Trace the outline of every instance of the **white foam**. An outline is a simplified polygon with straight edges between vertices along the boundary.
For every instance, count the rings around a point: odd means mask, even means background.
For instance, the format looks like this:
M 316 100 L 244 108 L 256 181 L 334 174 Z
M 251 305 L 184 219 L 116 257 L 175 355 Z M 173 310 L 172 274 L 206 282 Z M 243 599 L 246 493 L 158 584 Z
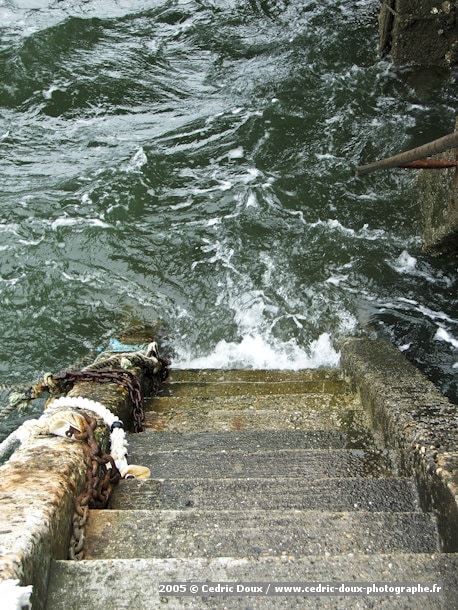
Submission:
M 326 282 L 334 285 L 337 286 L 342 282 L 346 281 L 348 279 L 348 275 L 344 275 L 336 274 L 337 275 L 330 276 L 326 281 Z
M 228 159 L 238 159 L 243 158 L 244 154 L 244 150 L 243 147 L 238 147 L 229 151 L 227 154 Z
M 451 323 L 455 324 L 456 321 L 444 312 L 440 311 L 435 311 L 429 308 L 419 304 L 418 309 L 419 312 L 433 320 L 440 320 Z M 401 297 L 399 300 L 403 300 Z
M 419 268 L 418 262 L 417 258 L 412 256 L 404 249 L 399 256 L 394 261 L 386 260 L 387 264 L 391 266 L 398 273 L 406 275 L 411 275 L 422 278 L 431 283 L 437 282 L 437 278 L 428 270 L 428 266 L 423 265 L 423 269 Z M 441 278 L 441 284 L 450 285 L 450 279 L 445 276 Z
M 76 225 L 87 226 L 91 226 L 104 228 L 108 228 L 111 226 L 109 224 L 97 218 L 74 218 L 66 217 L 64 218 L 59 218 L 52 222 L 51 225 L 52 230 L 56 230 L 61 227 L 78 226 Z
M 210 227 L 213 226 L 217 225 L 221 225 L 221 218 L 217 217 L 219 218 L 211 218 L 206 221 L 206 225 Z
M 393 268 L 400 273 L 411 273 L 416 270 L 417 263 L 417 259 L 409 254 L 405 249 L 394 262 L 395 263 L 391 263 L 392 268 Z
M 51 100 L 53 96 L 54 92 L 58 91 L 63 92 L 65 92 L 70 84 L 70 82 L 66 82 L 60 86 L 58 85 L 51 85 L 47 90 L 43 90 L 42 93 L 43 97 L 48 100 Z
M 239 342 L 227 342 L 223 340 L 217 343 L 213 351 L 207 355 L 194 357 L 187 353 L 174 360 L 174 368 L 212 368 L 229 369 L 233 368 L 281 370 L 295 370 L 307 368 L 332 367 L 338 367 L 340 360 L 340 354 L 333 348 L 329 333 L 323 333 L 318 339 L 311 342 L 307 351 L 301 347 L 293 340 L 278 344 L 269 342 L 259 335 L 247 335 Z
M 404 297 L 397 297 L 396 302 L 390 301 L 380 303 L 380 307 L 390 309 L 394 309 L 403 311 L 412 309 L 417 312 L 433 321 L 439 320 L 443 322 L 455 325 L 457 321 L 444 312 L 440 311 L 435 311 L 421 304 L 416 300 Z M 407 304 L 406 308 L 403 304 Z
M 147 164 L 148 159 L 144 150 L 143 147 L 140 147 L 131 158 L 127 163 L 125 170 L 129 173 L 139 171 L 143 166 Z
M 232 188 L 232 184 L 230 181 L 226 180 L 219 180 L 219 184 L 218 188 L 220 191 L 224 191 L 228 190 Z
M 333 160 L 337 159 L 336 155 L 334 155 L 330 153 L 315 153 L 315 157 L 319 160 Z
M 258 178 L 261 174 L 260 170 L 259 170 L 255 168 L 248 168 L 247 172 L 246 174 L 242 176 L 242 182 L 246 184 L 252 182 Z
M 357 231 L 351 228 L 343 226 L 341 222 L 336 219 L 329 219 L 325 221 L 319 220 L 309 225 L 311 228 L 322 226 L 328 229 L 359 239 L 363 239 L 373 241 L 381 238 L 385 233 L 385 231 L 381 229 L 370 229 L 367 223 L 362 226 L 360 230 Z
M 246 207 L 258 207 L 258 203 L 256 195 L 254 192 L 250 192 L 248 196 L 246 202 Z
M 448 343 L 452 345 L 453 347 L 458 349 L 458 340 L 453 337 L 449 332 L 442 327 L 439 327 L 435 334 L 434 339 L 439 341 L 443 341 Z
M 410 348 L 412 344 L 410 343 L 406 343 L 408 344 L 404 344 L 400 346 L 399 345 L 399 350 L 402 352 L 408 351 Z

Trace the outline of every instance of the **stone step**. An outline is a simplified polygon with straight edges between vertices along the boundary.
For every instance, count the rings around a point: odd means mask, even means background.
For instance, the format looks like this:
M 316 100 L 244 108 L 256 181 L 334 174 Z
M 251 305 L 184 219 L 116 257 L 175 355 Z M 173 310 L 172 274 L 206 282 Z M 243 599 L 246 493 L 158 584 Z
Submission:
M 145 419 L 145 430 L 167 431 L 185 434 L 191 434 L 199 431 L 206 432 L 227 432 L 269 430 L 277 430 L 292 431 L 296 430 L 309 431 L 317 430 L 328 431 L 339 431 L 355 437 L 359 433 L 365 435 L 370 428 L 368 415 L 362 411 L 349 410 L 344 412 L 340 409 L 330 410 L 326 413 L 318 411 L 302 411 L 294 410 L 290 411 L 264 410 L 238 412 L 223 410 L 214 410 L 195 412 L 184 410 L 173 410 L 163 413 L 147 412 Z
M 178 369 L 172 368 L 166 383 L 180 384 L 178 383 L 201 383 L 242 382 L 261 383 L 265 382 L 274 383 L 299 382 L 334 382 L 347 384 L 342 372 L 339 368 L 326 369 L 327 368 L 317 369 L 282 370 L 262 369 Z
M 85 559 L 173 557 L 177 558 L 200 557 L 226 557 L 297 556 L 362 552 L 369 553 L 408 552 L 439 552 L 437 532 L 433 516 L 422 513 L 381 513 L 369 512 L 287 511 L 209 511 L 192 509 L 187 511 L 165 510 L 138 510 L 132 511 L 92 510 L 86 527 L 85 542 Z
M 250 396 L 297 394 L 321 394 L 325 393 L 334 394 L 352 393 L 347 382 L 342 377 L 340 372 L 310 371 L 287 372 L 283 371 L 231 371 L 205 370 L 203 371 L 172 371 L 169 378 L 160 391 L 160 396 L 170 396 L 192 398 L 199 397 L 204 398 L 252 395 Z
M 253 452 L 249 449 L 225 451 L 225 449 L 184 451 L 180 448 L 166 453 L 156 451 L 154 443 L 156 434 L 147 432 L 134 438 L 129 444 L 129 455 L 132 463 L 140 464 L 149 468 L 155 479 L 182 479 L 252 477 L 263 478 L 272 476 L 286 478 L 298 477 L 305 481 L 312 479 L 330 477 L 371 477 L 391 476 L 391 465 L 385 454 L 378 450 L 308 449 L 282 449 L 258 451 Z
M 324 395 L 318 399 L 314 399 L 313 403 L 308 403 L 301 397 L 258 397 L 245 400 L 232 398 L 227 400 L 213 399 L 208 401 L 196 399 L 181 399 L 157 398 L 152 410 L 146 412 L 145 427 L 161 431 L 165 430 L 184 433 L 219 431 L 260 430 L 339 430 L 353 434 L 359 429 L 371 429 L 369 414 L 361 409 L 352 396 L 342 395 L 344 400 L 336 400 L 336 397 Z
M 284 395 L 330 394 L 335 395 L 352 394 L 344 381 L 321 381 L 309 380 L 311 381 L 267 382 L 255 382 L 239 381 L 235 382 L 215 381 L 211 383 L 197 382 L 164 383 L 158 396 L 168 396 L 194 398 L 231 397 L 241 396 Z
M 362 410 L 362 406 L 358 395 L 345 393 L 340 394 L 322 393 L 297 394 L 293 393 L 271 394 L 254 394 L 223 396 L 219 394 L 212 396 L 160 396 L 152 398 L 146 406 L 157 412 L 166 412 L 172 410 L 185 410 L 191 412 L 205 412 L 217 410 L 244 412 L 248 410 L 261 411 L 269 411 L 273 410 L 284 411 L 322 412 L 342 410 Z
M 264 451 L 267 447 L 272 450 L 291 449 L 374 449 L 374 441 L 371 431 L 367 430 L 357 430 L 355 434 L 340 430 L 320 430 L 306 431 L 296 430 L 236 431 L 208 432 L 183 434 L 173 432 L 155 431 L 152 438 L 149 432 L 139 434 L 130 434 L 128 438 L 129 444 L 129 453 L 151 449 L 156 453 L 174 451 L 178 449 L 185 451 L 236 451 L 241 450 L 253 452 Z M 131 462 L 136 461 L 129 458 Z
M 221 609 L 241 610 L 254 609 L 326 608 L 336 610 L 355 610 L 371 608 L 396 609 L 449 610 L 458 607 L 458 556 L 454 554 L 361 554 L 323 555 L 295 558 L 291 556 L 250 558 L 135 559 L 85 560 L 77 562 L 63 561 L 52 562 L 46 610 L 105 610 L 110 607 L 119 610 L 146 610 L 166 607 L 173 610 L 192 609 Z M 382 583 L 422 585 L 442 585 L 442 595 L 389 595 L 383 594 L 367 596 L 306 596 L 293 592 L 288 594 L 274 595 L 276 584 L 303 586 L 307 583 L 364 584 Z M 237 585 L 256 583 L 263 588 L 263 592 L 248 596 L 234 595 L 213 595 L 201 592 L 181 597 L 168 596 L 160 592 L 160 583 L 230 583 L 236 592 Z
M 189 508 L 211 510 L 304 510 L 353 511 L 358 510 L 380 512 L 388 511 L 399 512 L 409 512 L 418 510 L 417 492 L 411 479 L 394 477 L 390 478 L 337 478 L 317 479 L 305 482 L 297 478 L 287 479 L 280 477 L 259 479 L 253 478 L 227 479 L 159 480 L 155 479 L 139 480 L 128 479 L 120 481 L 111 498 L 110 508 L 122 510 L 145 509 L 162 509 L 185 510 Z

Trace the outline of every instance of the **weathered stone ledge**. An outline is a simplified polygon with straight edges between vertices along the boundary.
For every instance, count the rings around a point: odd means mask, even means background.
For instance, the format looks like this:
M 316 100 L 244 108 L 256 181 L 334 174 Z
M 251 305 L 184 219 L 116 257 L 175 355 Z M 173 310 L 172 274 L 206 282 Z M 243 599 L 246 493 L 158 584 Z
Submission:
M 436 171 L 432 170 L 423 170 L 420 174 L 417 187 L 420 195 L 423 220 L 423 247 L 431 255 L 449 254 L 458 255 L 458 168 L 450 168 Z M 440 155 L 441 158 L 453 161 L 457 161 L 457 152 L 453 150 Z M 437 154 L 434 158 L 439 158 Z
M 17 579 L 23 584 L 33 584 L 33 608 L 41 608 L 45 598 L 51 558 L 66 558 L 70 536 L 70 525 L 74 507 L 74 499 L 80 492 L 84 484 L 86 471 L 84 452 L 81 444 L 57 437 L 44 436 L 34 438 L 27 442 L 13 454 L 7 463 L 0 468 L 0 493 L 1 515 L 0 548 L 0 580 Z
M 422 502 L 425 509 L 432 509 L 437 512 L 443 550 L 447 552 L 458 552 L 458 407 L 450 403 L 431 382 L 394 347 L 388 343 L 362 338 L 348 339 L 342 346 L 342 367 L 360 393 L 363 404 L 370 412 L 375 430 L 382 434 L 386 446 L 395 449 L 399 456 L 401 474 L 415 474 Z
M 354 386 L 358 388 L 365 408 L 370 412 L 375 427 L 384 438 L 385 442 L 399 452 L 401 475 L 415 473 L 425 508 L 432 508 L 438 512 L 440 529 L 444 551 L 455 552 L 458 548 L 458 410 L 395 348 L 382 342 L 359 338 L 347 340 L 342 347 L 342 367 Z M 44 606 L 51 559 L 66 558 L 74 498 L 84 486 L 86 470 L 84 452 L 80 443 L 52 436 L 37 436 L 24 443 L 0 470 L 0 493 L 1 515 L 0 538 L 0 579 L 19 579 L 22 585 L 34 584 L 34 591 L 32 599 L 34 610 L 41 610 Z M 102 395 L 110 396 L 109 405 L 116 412 L 116 406 L 124 410 L 131 404 L 125 388 L 113 384 L 104 386 L 87 383 L 74 388 L 71 395 L 81 395 L 106 403 Z
M 382 0 L 379 16 L 379 48 L 382 56 L 391 55 L 394 63 L 400 65 L 452 67 L 458 64 L 458 45 L 456 25 L 456 18 L 457 10 L 456 3 L 450 0 Z
M 32 603 L 34 610 L 40 610 L 44 607 L 51 559 L 65 559 L 68 555 L 74 501 L 84 487 L 86 476 L 86 461 L 83 445 L 79 442 L 50 435 L 36 435 L 26 440 L 0 469 L 0 582 L 8 579 L 19 580 L 22 585 L 33 584 Z M 81 396 L 101 402 L 128 426 L 132 421 L 132 404 L 127 388 L 113 383 L 103 384 L 79 382 L 69 391 L 68 396 L 73 397 Z M 95 436 L 102 450 L 107 451 L 109 432 L 104 422 L 98 416 Z M 148 387 L 148 380 L 140 369 L 132 368 L 132 372 L 138 377 L 143 388 Z M 39 421 L 46 423 L 48 415 L 46 409 Z M 81 411 L 64 408 L 63 412 L 73 411 L 81 413 Z M 93 418 L 95 413 L 87 411 Z

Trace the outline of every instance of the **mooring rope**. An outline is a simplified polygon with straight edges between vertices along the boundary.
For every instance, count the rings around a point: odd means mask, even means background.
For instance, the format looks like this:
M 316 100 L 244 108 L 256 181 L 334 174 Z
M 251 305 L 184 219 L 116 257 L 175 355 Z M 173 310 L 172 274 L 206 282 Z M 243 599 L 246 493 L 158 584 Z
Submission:
M 39 396 L 43 390 L 36 390 L 42 384 L 42 380 L 34 381 L 31 386 L 27 388 L 20 384 L 0 384 L 0 389 L 8 393 L 6 406 L 0 406 L 0 422 L 9 416 L 16 410 L 26 413 L 30 405 L 31 401 Z M 71 370 L 81 368 L 94 360 L 94 355 L 87 355 L 76 360 L 69 368 Z M 48 372 L 46 375 L 51 376 Z
M 0 421 L 5 418 L 18 409 L 19 405 L 29 402 L 30 399 L 27 399 L 25 392 L 21 393 L 15 392 L 10 394 L 8 398 L 8 403 L 5 407 L 0 410 Z
M 100 402 L 81 397 L 69 397 L 65 396 L 53 400 L 47 407 L 45 413 L 64 408 L 79 409 L 91 411 L 98 415 L 104 422 L 110 431 L 110 453 L 120 473 L 122 478 L 136 477 L 137 478 L 147 478 L 149 475 L 149 469 L 140 466 L 134 465 L 129 466 L 127 462 L 127 442 L 125 434 L 123 422 Z
M 41 433 L 47 433 L 48 429 L 37 419 L 28 419 L 5 439 L 0 444 L 0 461 L 2 461 L 14 452 L 18 446 L 33 436 L 37 436 Z
M 124 346 L 118 341 L 111 344 L 114 349 L 103 352 L 96 361 L 82 369 L 80 374 L 93 372 L 101 374 L 111 367 L 119 367 L 124 370 L 127 376 L 128 368 L 139 366 L 148 367 L 162 382 L 167 376 L 170 362 L 159 357 L 158 346 L 154 341 L 141 346 Z M 46 373 L 41 381 L 37 382 L 30 389 L 20 392 L 12 392 L 9 397 L 9 404 L 0 410 L 0 421 L 6 418 L 14 412 L 25 412 L 33 399 L 38 398 L 44 391 L 53 394 L 61 394 L 62 390 L 58 382 L 59 376 Z M 40 433 L 37 428 L 39 420 L 35 419 L 29 419 L 7 437 L 0 445 L 0 461 L 14 451 L 17 445 L 33 434 Z M 123 462 L 124 430 L 120 433 L 113 430 L 114 434 L 112 441 L 121 464 L 120 471 L 132 468 Z M 107 410 L 100 402 L 100 416 L 107 424 L 109 428 L 121 429 L 122 422 Z M 137 472 L 134 476 L 142 476 L 143 472 Z M 80 403 L 88 399 L 77 398 Z M 75 406 L 72 408 L 86 408 L 93 410 L 89 407 L 79 407 Z M 68 402 L 71 398 L 61 397 Z M 61 399 L 55 399 L 53 405 Z M 137 348 L 132 351 L 132 347 Z
M 119 343 L 119 349 L 107 350 L 102 353 L 95 361 L 81 370 L 96 370 L 108 367 L 116 367 L 127 368 L 127 366 L 145 365 L 152 369 L 153 374 L 158 374 L 164 365 L 167 366 L 166 362 L 159 357 L 157 342 L 152 342 L 143 346 L 136 346 L 138 349 L 128 351 Z

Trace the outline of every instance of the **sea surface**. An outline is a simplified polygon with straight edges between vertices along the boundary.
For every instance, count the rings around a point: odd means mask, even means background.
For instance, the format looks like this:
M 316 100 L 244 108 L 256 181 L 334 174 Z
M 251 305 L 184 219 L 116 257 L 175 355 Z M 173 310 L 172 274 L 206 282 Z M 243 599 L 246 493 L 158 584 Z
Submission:
M 377 56 L 379 0 L 117 0 L 2 0 L 0 12 L 0 383 L 28 387 L 47 371 L 59 373 L 102 348 L 126 326 L 159 322 L 162 350 L 174 367 L 275 368 L 338 366 L 340 339 L 349 334 L 368 334 L 392 341 L 454 401 L 458 403 L 458 306 L 456 261 L 433 258 L 423 252 L 420 201 L 413 170 L 388 170 L 356 178 L 352 167 L 406 150 L 453 131 L 458 110 L 457 74 L 397 67 Z M 6 433 L 18 420 L 0 421 L 0 432 Z M 5 405 L 8 389 L 0 395 Z

